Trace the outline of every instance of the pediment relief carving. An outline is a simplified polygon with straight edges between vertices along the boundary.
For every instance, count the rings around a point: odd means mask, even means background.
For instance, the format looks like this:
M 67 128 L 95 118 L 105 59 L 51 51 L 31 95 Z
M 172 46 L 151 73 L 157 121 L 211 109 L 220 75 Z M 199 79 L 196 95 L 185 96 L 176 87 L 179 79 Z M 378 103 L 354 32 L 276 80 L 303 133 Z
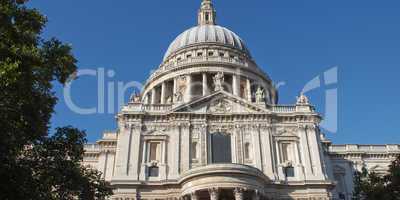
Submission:
M 180 106 L 172 112 L 183 112 L 206 113 L 217 114 L 234 113 L 245 113 L 264 112 L 268 112 L 266 109 L 259 107 L 240 98 L 232 95 L 223 91 L 218 92 L 210 95 Z
M 232 112 L 232 103 L 222 99 L 218 99 L 213 101 L 208 105 L 207 112 L 222 114 L 224 114 Z

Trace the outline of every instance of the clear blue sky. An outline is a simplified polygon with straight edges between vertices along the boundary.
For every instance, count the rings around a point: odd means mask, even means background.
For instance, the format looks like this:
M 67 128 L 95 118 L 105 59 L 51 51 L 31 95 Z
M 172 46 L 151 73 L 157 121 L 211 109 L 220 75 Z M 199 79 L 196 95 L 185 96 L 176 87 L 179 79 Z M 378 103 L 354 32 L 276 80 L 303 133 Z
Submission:
M 295 103 L 295 97 L 308 81 L 334 66 L 339 66 L 338 83 L 327 88 L 338 88 L 339 110 L 339 128 L 337 133 L 326 133 L 334 143 L 360 143 L 369 144 L 400 143 L 399 119 L 400 107 L 399 81 L 400 67 L 400 1 L 396 0 L 339 0 L 333 1 L 311 0 L 275 0 L 253 1 L 214 0 L 218 15 L 218 23 L 234 31 L 245 40 L 259 66 L 270 75 L 275 82 L 285 81 L 286 85 L 280 88 L 280 104 Z M 158 66 L 169 44 L 179 33 L 196 24 L 196 13 L 201 0 L 109 1 L 73 1 L 69 0 L 45 1 L 32 1 L 30 5 L 39 9 L 49 17 L 49 23 L 44 33 L 45 37 L 55 36 L 64 41 L 72 44 L 80 69 L 94 69 L 101 67 L 114 70 L 116 75 L 106 81 L 145 81 L 151 70 Z M 60 98 L 52 123 L 52 127 L 70 125 L 87 130 L 90 141 L 94 141 L 100 137 L 102 131 L 116 129 L 115 114 L 78 115 L 68 109 L 63 99 L 61 86 L 55 90 Z M 72 87 L 73 99 L 81 106 L 97 105 L 97 87 L 95 78 L 85 77 L 76 81 Z M 308 93 L 319 112 L 324 113 L 324 90 L 320 89 Z

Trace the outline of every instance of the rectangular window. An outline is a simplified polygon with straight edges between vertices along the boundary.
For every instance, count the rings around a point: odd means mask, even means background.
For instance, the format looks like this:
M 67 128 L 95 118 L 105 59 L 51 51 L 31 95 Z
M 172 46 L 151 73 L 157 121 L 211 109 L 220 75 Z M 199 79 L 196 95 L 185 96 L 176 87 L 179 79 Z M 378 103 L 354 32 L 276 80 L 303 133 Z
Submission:
M 157 167 L 149 167 L 148 176 L 151 177 L 158 177 L 159 175 L 159 168 Z
M 286 178 L 287 177 L 295 177 L 295 172 L 293 167 L 286 167 L 284 170 Z
M 226 134 L 219 133 L 215 133 L 211 135 L 211 153 L 212 163 L 232 163 L 231 146 L 231 136 Z

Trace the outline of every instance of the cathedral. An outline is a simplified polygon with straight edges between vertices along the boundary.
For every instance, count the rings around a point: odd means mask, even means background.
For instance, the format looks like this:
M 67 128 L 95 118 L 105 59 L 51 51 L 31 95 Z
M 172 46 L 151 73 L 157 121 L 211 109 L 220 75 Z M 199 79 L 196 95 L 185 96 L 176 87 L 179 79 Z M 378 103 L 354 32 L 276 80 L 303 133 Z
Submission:
M 333 145 L 319 129 L 322 118 L 304 94 L 300 94 L 296 102 L 291 105 L 280 105 L 278 101 L 278 93 L 269 76 L 257 65 L 245 43 L 239 36 L 230 30 L 217 24 L 216 12 L 210 0 L 203 0 L 198 13 L 198 24 L 179 35 L 170 45 L 159 67 L 147 80 L 140 94 L 133 95 L 129 102 L 121 109 L 116 118 L 118 126 L 117 130 L 104 133 L 102 138 L 94 144 L 86 144 L 83 165 L 92 167 L 102 172 L 104 179 L 109 182 L 115 192 L 111 200 L 252 200 L 350 200 L 352 196 L 354 171 L 365 167 L 378 173 L 385 173 L 392 159 L 400 153 L 400 145 Z

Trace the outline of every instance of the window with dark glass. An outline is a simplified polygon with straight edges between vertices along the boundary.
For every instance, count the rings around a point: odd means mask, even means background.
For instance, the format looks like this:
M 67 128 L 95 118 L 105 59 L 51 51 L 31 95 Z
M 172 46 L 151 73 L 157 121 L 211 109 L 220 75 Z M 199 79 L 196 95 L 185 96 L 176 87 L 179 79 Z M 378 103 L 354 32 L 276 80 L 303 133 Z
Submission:
M 148 172 L 148 176 L 151 177 L 158 177 L 159 175 L 159 168 L 155 166 L 151 167 L 149 167 Z
M 245 159 L 250 159 L 250 143 L 245 143 L 244 147 L 244 151 Z
M 284 172 L 285 172 L 285 176 L 288 177 L 295 177 L 295 175 L 294 168 L 292 167 L 285 167 Z
M 193 159 L 197 159 L 197 142 L 192 142 L 191 147 L 191 158 Z
M 211 139 L 211 153 L 212 163 L 232 163 L 231 146 L 231 139 L 230 135 L 219 133 L 215 133 L 217 134 L 212 134 Z

